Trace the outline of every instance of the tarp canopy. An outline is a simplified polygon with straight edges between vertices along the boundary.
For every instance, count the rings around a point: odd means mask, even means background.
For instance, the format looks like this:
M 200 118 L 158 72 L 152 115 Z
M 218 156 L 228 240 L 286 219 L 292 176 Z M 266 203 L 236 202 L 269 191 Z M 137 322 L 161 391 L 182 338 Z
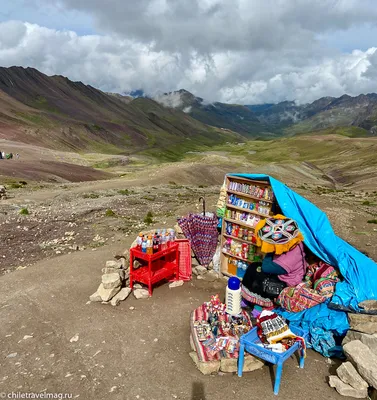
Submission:
M 268 180 L 272 187 L 276 200 L 284 215 L 296 221 L 304 237 L 304 243 L 314 254 L 324 261 L 338 268 L 345 280 L 336 285 L 335 293 L 332 299 L 332 303 L 355 310 L 359 310 L 358 304 L 364 300 L 373 299 L 377 300 L 377 264 L 371 259 L 337 236 L 334 232 L 326 214 L 309 201 L 296 193 L 278 180 L 267 175 L 257 174 L 228 174 L 256 180 Z
M 360 311 L 358 304 L 365 300 L 372 299 L 377 300 L 377 264 L 365 255 L 340 238 L 335 234 L 325 213 L 306 199 L 299 195 L 282 183 L 274 178 L 267 175 L 257 174 L 239 174 L 235 173 L 228 175 L 257 180 L 269 181 L 280 209 L 284 215 L 296 221 L 304 237 L 304 243 L 314 254 L 324 261 L 338 268 L 344 280 L 336 285 L 335 292 L 330 304 L 324 303 L 298 313 L 289 312 L 282 309 L 275 310 L 294 325 L 301 327 L 309 332 L 309 340 L 308 345 L 327 357 L 340 354 L 342 348 L 336 345 L 335 337 L 344 335 L 349 328 L 346 312 L 333 309 L 334 308 L 352 310 L 356 312 Z

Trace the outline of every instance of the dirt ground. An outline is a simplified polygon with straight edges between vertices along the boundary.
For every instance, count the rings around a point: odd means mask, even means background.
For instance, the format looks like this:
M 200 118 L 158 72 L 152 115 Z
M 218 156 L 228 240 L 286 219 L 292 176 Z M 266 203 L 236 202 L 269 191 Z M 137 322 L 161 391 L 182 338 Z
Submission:
M 68 393 L 83 399 L 142 399 L 146 400 L 189 399 L 273 399 L 271 372 L 267 366 L 239 378 L 234 374 L 202 376 L 189 357 L 189 313 L 214 293 L 223 293 L 225 282 L 207 283 L 195 279 L 179 288 L 171 289 L 166 285 L 155 288 L 152 299 L 136 300 L 132 295 L 117 307 L 87 302 L 100 283 L 101 269 L 106 261 L 128 248 L 138 232 L 148 227 L 169 227 L 174 225 L 177 216 L 200 211 L 199 197 L 205 195 L 208 210 L 214 210 L 226 166 L 201 166 L 180 170 L 168 168 L 138 179 L 121 178 L 108 181 L 36 186 L 10 190 L 10 198 L 0 202 L 0 281 L 0 393 L 19 392 L 37 392 Z M 377 252 L 374 245 L 377 233 L 377 225 L 366 222 L 376 218 L 376 192 L 341 190 L 300 182 L 289 182 L 290 186 L 313 202 L 327 213 L 337 234 L 376 260 Z M 297 399 L 309 396 L 319 399 L 341 398 L 326 382 L 331 366 L 319 354 L 309 351 L 304 370 L 297 369 L 297 360 L 291 359 L 285 364 L 279 398 L 284 399 Z M 151 226 L 143 222 L 149 210 L 153 215 Z M 28 215 L 19 214 L 23 208 L 28 210 Z M 78 341 L 70 340 L 77 335 Z
M 24 270 L 16 271 L 1 278 L 0 301 L 0 392 L 35 392 L 68 393 L 83 399 L 143 399 L 147 400 L 188 399 L 239 399 L 250 398 L 273 399 L 271 373 L 267 366 L 238 378 L 235 374 L 204 376 L 198 371 L 189 356 L 189 313 L 213 294 L 223 291 L 224 284 L 211 284 L 195 280 L 175 289 L 169 289 L 166 284 L 154 290 L 152 299 L 137 300 L 132 296 L 117 307 L 95 303 L 87 304 L 88 296 L 95 291 L 100 279 L 100 269 L 106 260 L 130 243 L 126 242 L 105 246 L 94 251 L 90 250 L 58 257 L 53 260 L 44 260 Z M 295 358 L 285 363 L 279 399 L 298 399 L 307 396 L 309 387 L 312 395 L 319 399 L 338 398 L 337 393 L 326 384 L 329 367 L 325 358 L 309 350 L 304 371 L 299 369 Z M 77 334 L 78 341 L 70 341 Z

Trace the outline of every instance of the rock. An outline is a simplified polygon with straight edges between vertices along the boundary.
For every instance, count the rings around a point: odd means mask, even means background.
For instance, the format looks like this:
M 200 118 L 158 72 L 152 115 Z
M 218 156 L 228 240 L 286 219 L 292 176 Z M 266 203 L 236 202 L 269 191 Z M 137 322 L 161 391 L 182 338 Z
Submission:
M 184 283 L 184 281 L 182 280 L 177 280 L 179 281 L 174 281 L 169 284 L 169 288 L 173 288 L 182 286 Z
M 111 300 L 111 305 L 116 306 L 122 301 L 123 301 L 128 297 L 131 292 L 131 289 L 129 288 L 122 288 Z
M 367 345 L 358 340 L 356 340 L 346 344 L 343 349 L 349 360 L 355 365 L 357 370 L 364 380 L 366 380 L 369 385 L 377 389 L 377 364 L 375 358 L 375 354 L 371 352 Z
M 8 353 L 7 358 L 14 358 L 19 354 L 16 352 L 14 353 L 9 354 Z
M 112 289 L 120 286 L 121 285 L 121 281 L 120 277 L 118 273 L 114 273 L 110 274 L 106 274 L 102 275 L 102 283 L 104 288 L 107 289 Z
M 144 299 L 149 298 L 149 294 L 148 290 L 144 289 L 137 289 L 133 291 L 133 293 L 136 299 Z
M 244 362 L 243 372 L 250 372 L 263 367 L 264 363 L 260 360 L 250 355 L 245 355 Z M 238 366 L 238 360 L 237 358 L 233 359 L 224 359 L 226 358 L 220 360 L 220 371 L 225 372 L 231 373 L 232 372 L 237 372 Z
M 358 306 L 366 311 L 377 311 L 377 300 L 365 300 L 367 301 L 360 302 L 358 305 Z
M 102 274 L 111 274 L 115 273 L 119 275 L 121 280 L 124 280 L 126 277 L 126 271 L 124 269 L 106 268 L 102 268 Z
M 90 301 L 95 302 L 101 302 L 102 300 L 102 299 L 99 293 L 96 290 L 96 292 L 92 294 L 89 298 L 90 298 Z
M 329 379 L 329 385 L 337 390 L 338 393 L 344 396 L 347 396 L 357 398 L 366 398 L 368 394 L 367 389 L 360 390 L 356 389 L 355 389 L 349 385 L 341 381 L 339 377 L 337 376 L 330 376 Z
M 197 266 L 193 268 L 193 273 L 198 276 L 202 275 L 208 272 L 207 268 L 204 267 L 200 265 L 197 265 Z
M 213 361 L 203 362 L 199 361 L 198 357 L 196 352 L 190 352 L 189 354 L 192 359 L 201 373 L 205 375 L 209 375 L 218 372 L 220 368 L 220 361 Z
M 79 334 L 75 334 L 70 340 L 71 344 L 73 342 L 77 342 L 79 339 Z
M 377 334 L 372 334 L 374 335 L 367 334 L 360 332 L 349 330 L 342 343 L 343 346 L 348 343 L 355 340 L 359 340 L 363 343 L 368 346 L 371 351 L 377 356 Z
M 106 261 L 106 268 L 114 268 L 118 269 L 122 267 L 122 265 L 121 261 L 117 261 L 109 260 L 111 261 Z
M 140 284 L 134 284 L 133 287 L 135 289 L 143 289 L 143 286 Z
M 198 275 L 198 279 L 202 279 L 208 282 L 213 282 L 218 279 L 219 279 L 219 274 L 216 272 L 212 270 L 211 270 L 206 273 L 202 275 Z
M 174 227 L 174 229 L 177 234 L 183 234 L 183 232 L 181 228 L 177 223 Z
M 359 374 L 356 370 L 354 366 L 349 362 L 345 362 L 338 367 L 336 371 L 339 378 L 345 383 L 351 386 L 355 389 L 360 390 L 368 389 L 368 385 Z
M 133 264 L 133 268 L 136 269 L 140 267 L 141 266 L 143 265 L 137 260 L 134 260 Z
M 373 334 L 377 333 L 377 315 L 360 314 L 352 313 L 348 313 L 348 318 L 350 325 L 351 329 L 357 331 L 369 334 Z
M 120 291 L 121 287 L 119 286 L 115 288 L 111 289 L 105 289 L 102 282 L 97 290 L 97 293 L 100 295 L 102 300 L 106 302 L 107 302 L 110 300 Z

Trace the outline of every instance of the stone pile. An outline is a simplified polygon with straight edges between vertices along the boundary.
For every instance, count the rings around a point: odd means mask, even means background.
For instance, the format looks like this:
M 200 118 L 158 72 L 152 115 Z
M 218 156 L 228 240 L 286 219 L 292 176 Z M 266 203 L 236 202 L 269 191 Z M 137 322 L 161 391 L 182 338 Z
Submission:
M 335 388 L 340 395 L 358 398 L 365 398 L 369 396 L 372 400 L 377 400 L 377 315 L 363 314 L 350 314 L 348 315 L 351 328 L 342 342 L 345 355 L 347 356 L 348 361 L 339 366 L 336 372 L 338 374 L 329 377 L 329 382 L 330 386 Z
M 7 197 L 6 189 L 5 186 L 1 185 L 0 186 L 0 199 L 6 199 Z
M 132 290 L 128 287 L 129 279 L 129 267 L 126 258 L 123 257 L 115 261 L 111 260 L 106 262 L 105 268 L 102 268 L 102 281 L 95 293 L 90 296 L 90 301 L 95 302 L 101 302 L 104 304 L 110 304 L 114 306 L 118 306 L 119 302 L 125 300 L 130 294 Z

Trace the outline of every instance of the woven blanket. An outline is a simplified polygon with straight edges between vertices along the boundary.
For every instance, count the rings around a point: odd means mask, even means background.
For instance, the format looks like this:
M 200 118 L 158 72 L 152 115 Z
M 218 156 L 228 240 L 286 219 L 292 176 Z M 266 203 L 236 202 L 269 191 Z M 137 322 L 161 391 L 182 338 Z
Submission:
M 219 360 L 222 358 L 238 358 L 238 343 L 237 345 L 237 349 L 234 353 L 230 354 L 223 350 L 216 353 L 212 354 L 207 347 L 203 344 L 204 342 L 199 341 L 196 328 L 195 329 L 194 322 L 197 321 L 207 321 L 209 317 L 209 313 L 206 308 L 205 303 L 192 312 L 190 316 L 190 323 L 191 335 L 196 352 L 198 356 L 199 361 L 205 362 L 215 360 Z M 249 328 L 250 330 L 252 326 L 249 315 L 243 309 L 242 314 L 248 322 Z M 228 314 L 224 314 L 225 321 L 228 322 L 230 317 Z

